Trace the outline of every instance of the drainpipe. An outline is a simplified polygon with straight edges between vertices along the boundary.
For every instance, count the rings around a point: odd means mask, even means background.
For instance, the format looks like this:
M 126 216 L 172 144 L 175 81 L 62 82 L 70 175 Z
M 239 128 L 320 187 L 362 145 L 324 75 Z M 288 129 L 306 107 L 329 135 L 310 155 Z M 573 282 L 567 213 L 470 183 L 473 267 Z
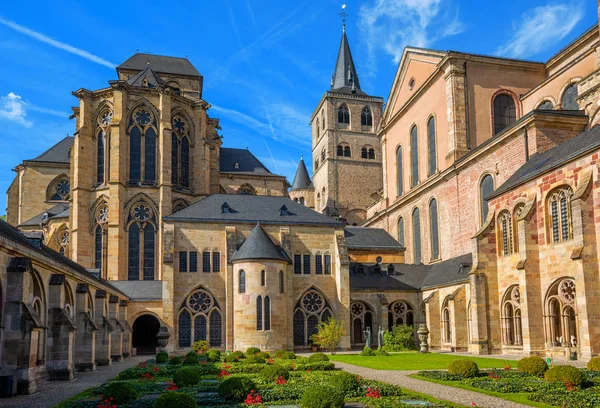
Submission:
M 526 128 L 524 127 L 523 126 L 524 136 L 525 155 L 525 161 L 528 161 L 529 159 L 529 155 L 528 136 L 528 132 Z

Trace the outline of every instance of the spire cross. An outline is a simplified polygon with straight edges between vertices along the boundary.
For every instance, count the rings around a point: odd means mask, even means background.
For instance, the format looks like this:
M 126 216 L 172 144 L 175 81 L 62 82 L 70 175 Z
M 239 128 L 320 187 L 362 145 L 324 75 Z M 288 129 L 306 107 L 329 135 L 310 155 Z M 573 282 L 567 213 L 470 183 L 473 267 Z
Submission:
M 345 10 L 346 8 L 346 4 L 343 4 L 342 7 L 342 11 L 338 14 L 342 17 L 342 21 L 343 31 L 345 31 L 345 24 L 346 18 L 348 15 Z

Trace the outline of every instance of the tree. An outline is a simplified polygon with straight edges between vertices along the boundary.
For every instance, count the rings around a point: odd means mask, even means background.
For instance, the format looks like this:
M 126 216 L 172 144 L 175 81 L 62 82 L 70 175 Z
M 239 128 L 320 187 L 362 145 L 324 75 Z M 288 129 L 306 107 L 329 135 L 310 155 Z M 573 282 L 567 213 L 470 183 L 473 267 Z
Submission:
M 5 215 L 1 215 L 0 218 L 1 220 L 6 221 L 6 213 Z
M 321 321 L 317 327 L 318 332 L 310 337 L 312 341 L 321 348 L 329 351 L 334 355 L 340 340 L 346 333 L 342 322 L 337 320 L 334 318 L 328 318 L 325 322 Z

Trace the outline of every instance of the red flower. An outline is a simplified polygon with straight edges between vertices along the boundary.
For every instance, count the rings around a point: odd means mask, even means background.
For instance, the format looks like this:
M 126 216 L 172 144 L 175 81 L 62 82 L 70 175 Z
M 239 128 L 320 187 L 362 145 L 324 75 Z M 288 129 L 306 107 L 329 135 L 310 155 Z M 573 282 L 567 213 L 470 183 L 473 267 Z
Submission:
M 167 391 L 177 391 L 178 389 L 177 385 L 174 383 L 166 383 L 168 384 L 166 390 Z
M 113 398 L 113 397 L 108 398 L 110 399 L 105 399 L 101 402 L 99 403 L 98 408 L 117 408 L 117 406 L 112 404 Z M 103 398 L 102 394 L 101 397 L 102 398 Z
M 496 374 L 495 370 L 492 370 L 489 374 L 489 378 L 493 379 L 497 379 L 500 377 Z
M 306 372 L 311 372 L 311 369 L 306 369 Z
M 223 364 L 223 369 L 227 370 L 231 368 L 231 365 L 227 364 Z
M 243 402 L 247 405 L 253 405 L 262 404 L 263 402 L 262 398 L 260 394 L 254 390 L 251 390 L 250 394 L 248 394 L 246 400 Z
M 154 380 L 154 376 L 152 376 L 152 374 L 146 372 L 141 375 L 141 380 L 146 380 L 150 381 Z
M 274 359 L 272 358 L 268 358 L 266 362 L 269 364 L 273 364 L 274 363 Z
M 362 377 L 358 375 L 356 377 L 357 382 L 360 382 L 362 379 Z
M 579 389 L 570 382 L 567 382 L 565 385 L 567 391 L 572 392 L 577 392 L 578 390 Z
M 230 376 L 230 374 L 227 370 L 223 369 L 224 370 L 220 370 L 222 371 L 217 375 L 219 378 L 224 377 Z
M 379 389 L 375 389 L 371 387 L 369 387 L 367 391 L 366 396 L 368 398 L 381 398 L 381 394 Z
M 512 369 L 512 366 L 510 364 L 506 364 L 504 367 L 504 370 L 507 371 Z
M 142 362 L 138 363 L 138 368 L 145 368 L 147 364 L 146 362 Z
M 152 369 L 153 372 L 156 373 L 161 370 L 160 369 L 158 366 L 153 366 Z
M 279 385 L 287 384 L 288 382 L 283 376 L 279 376 L 276 381 L 276 384 L 281 384 Z

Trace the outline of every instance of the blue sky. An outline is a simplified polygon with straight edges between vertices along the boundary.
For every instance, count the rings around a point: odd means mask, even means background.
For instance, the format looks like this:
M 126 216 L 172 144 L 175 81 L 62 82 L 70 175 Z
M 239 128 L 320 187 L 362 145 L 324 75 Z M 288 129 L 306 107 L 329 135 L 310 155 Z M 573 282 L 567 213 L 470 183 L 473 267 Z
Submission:
M 70 93 L 81 87 L 93 90 L 104 87 L 117 76 L 113 68 L 137 51 L 176 56 L 187 56 L 204 77 L 204 99 L 213 105 L 208 114 L 220 118 L 225 147 L 247 147 L 274 172 L 285 175 L 292 180 L 300 154 L 310 158 L 310 115 L 329 85 L 341 34 L 340 9 L 343 1 L 321 0 L 276 1 L 262 0 L 179 1 L 170 3 L 142 1 L 98 2 L 63 1 L 5 2 L 0 11 L 0 214 L 4 212 L 7 190 L 15 175 L 11 170 L 23 159 L 33 158 L 74 130 L 74 121 L 67 119 L 77 101 Z M 408 45 L 513 57 L 543 61 L 595 23 L 597 19 L 597 2 L 593 0 L 541 0 L 491 2 L 446 0 L 347 0 L 347 32 L 363 90 L 370 94 L 387 98 L 403 48 Z

